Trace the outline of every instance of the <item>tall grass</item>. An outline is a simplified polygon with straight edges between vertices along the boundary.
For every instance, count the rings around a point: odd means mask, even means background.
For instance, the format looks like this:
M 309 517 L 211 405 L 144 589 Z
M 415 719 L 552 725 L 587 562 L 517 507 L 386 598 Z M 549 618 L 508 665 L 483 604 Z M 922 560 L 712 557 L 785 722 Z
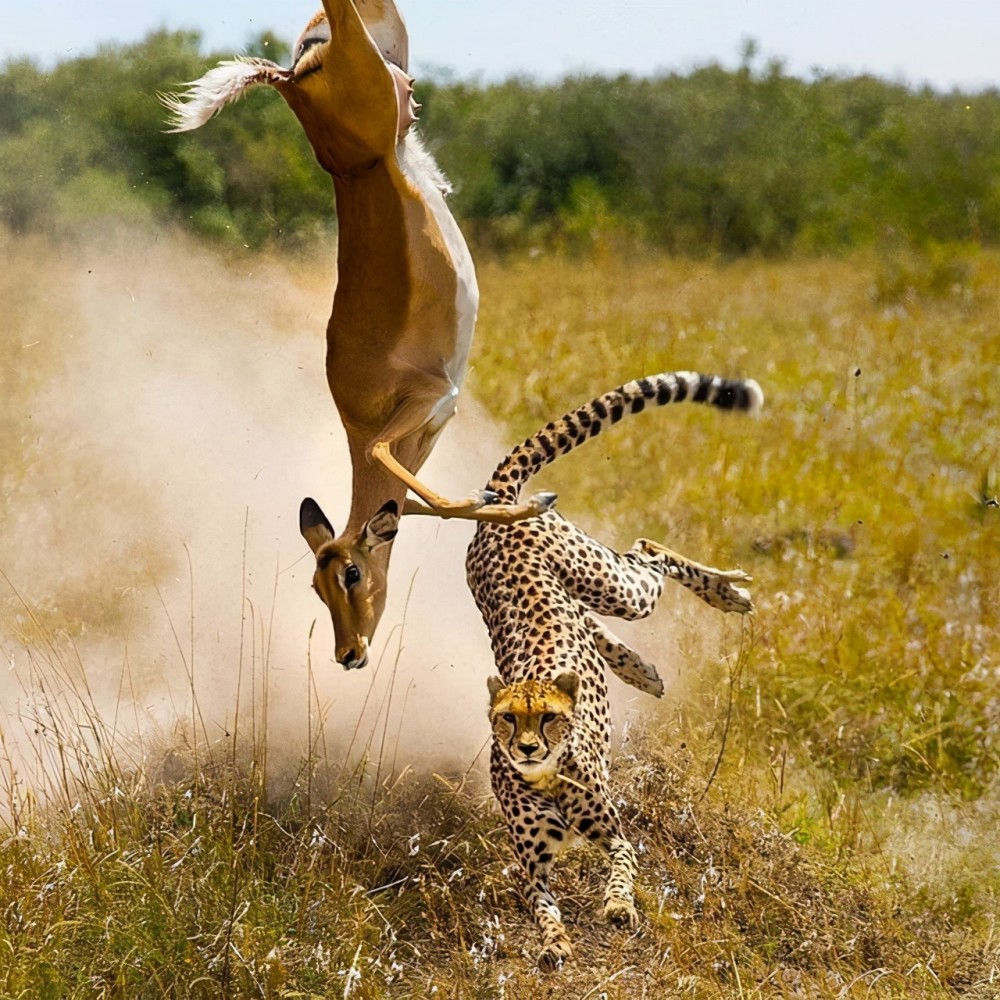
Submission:
M 129 693 L 129 663 L 120 665 L 121 703 L 103 707 L 88 686 L 88 675 L 109 670 L 108 662 L 85 662 L 68 638 L 51 634 L 23 600 L 21 608 L 35 628 L 33 644 L 4 651 L 19 661 L 20 712 L 9 712 L 0 735 L 0 863 L 7 876 L 0 892 L 0 996 L 373 996 L 403 980 L 420 958 L 402 928 L 417 926 L 441 907 L 398 892 L 402 905 L 382 902 L 382 893 L 431 879 L 416 898 L 432 897 L 453 882 L 448 829 L 476 822 L 461 781 L 435 777 L 416 781 L 409 764 L 391 765 L 390 701 L 375 686 L 378 670 L 396 671 L 394 660 L 375 666 L 368 691 L 377 704 L 374 722 L 359 718 L 345 747 L 328 748 L 325 714 L 307 655 L 306 735 L 294 774 L 271 775 L 272 754 L 287 767 L 287 737 L 268 724 L 270 682 L 269 625 L 257 608 L 248 607 L 235 668 L 237 676 L 229 731 L 212 739 L 200 704 L 195 666 L 201 651 L 175 628 L 176 647 L 191 698 L 167 733 L 140 717 Z M 420 857 L 402 877 L 401 859 Z M 433 876 L 442 864 L 448 878 L 435 886 Z M 127 721 L 118 717 L 125 705 L 135 714 Z
M 537 934 L 519 896 L 516 868 L 475 755 L 445 774 L 397 754 L 396 711 L 410 712 L 410 690 L 395 682 L 411 622 L 403 623 L 356 718 L 336 718 L 313 670 L 313 635 L 275 656 L 273 609 L 233 575 L 233 606 L 242 609 L 237 648 L 220 662 L 194 628 L 195 605 L 165 592 L 156 612 L 170 620 L 170 661 L 184 681 L 166 726 L 145 719 L 133 644 L 87 643 L 65 615 L 37 614 L 21 579 L 5 582 L 0 649 L 21 680 L 0 718 L 0 998 L 27 997 L 588 997 L 995 997 L 998 983 L 995 736 L 1000 512 L 996 506 L 998 454 L 993 402 L 1000 394 L 996 316 L 1000 258 L 963 250 L 963 265 L 943 284 L 935 260 L 854 259 L 720 265 L 663 259 L 525 260 L 482 264 L 483 306 L 470 389 L 504 421 L 511 442 L 579 400 L 639 373 L 685 367 L 758 377 L 768 401 L 759 422 L 680 408 L 631 420 L 545 473 L 563 511 L 610 543 L 654 536 L 701 560 L 751 570 L 758 618 L 743 631 L 682 594 L 670 594 L 657 614 L 672 626 L 643 649 L 672 681 L 663 703 L 629 710 L 613 776 L 629 835 L 640 849 L 641 932 L 630 936 L 603 926 L 597 907 L 604 864 L 582 848 L 557 867 L 557 892 L 577 943 L 578 960 L 552 980 L 532 968 Z M 293 670 L 303 677 L 294 739 L 274 723 L 274 692 Z M 485 706 L 441 702 L 419 723 L 436 733 Z M 211 671 L 236 679 L 224 712 L 203 702 Z M 180 567 L 192 594 L 198 575 Z
M 484 291 L 476 390 L 512 419 L 514 437 L 591 391 L 643 372 L 685 367 L 757 377 L 768 400 L 756 424 L 679 410 L 645 423 L 631 420 L 589 452 L 551 469 L 549 485 L 560 491 L 564 510 L 615 525 L 619 543 L 647 534 L 720 564 L 737 562 L 752 573 L 759 614 L 750 662 L 739 678 L 732 732 L 717 792 L 757 804 L 789 836 L 832 857 L 875 867 L 867 875 L 888 888 L 902 873 L 946 927 L 959 917 L 990 927 L 997 893 L 997 856 L 990 832 L 996 815 L 998 630 L 1000 515 L 994 494 L 1000 447 L 994 428 L 1000 383 L 1000 344 L 995 321 L 1000 264 L 995 255 L 959 248 L 901 261 L 891 253 L 842 259 L 715 265 L 669 260 L 524 261 L 481 268 Z M 714 726 L 724 674 L 713 666 L 686 687 L 684 715 Z M 948 866 L 939 864 L 942 840 L 953 846 Z M 525 365 L 526 343 L 538 361 Z
M 317 743 L 309 746 L 291 791 L 276 795 L 263 781 L 275 737 L 262 725 L 266 693 L 242 696 L 245 738 L 205 742 L 184 723 L 167 740 L 145 737 L 126 748 L 65 675 L 77 670 L 52 649 L 36 656 L 38 769 L 30 776 L 45 808 L 8 795 L 0 851 L 3 870 L 0 996 L 65 997 L 463 997 L 550 996 L 552 987 L 532 966 L 535 930 L 518 892 L 514 864 L 487 792 L 473 774 L 446 776 L 349 760 Z M 957 937 L 968 925 L 925 927 L 904 885 L 871 857 L 849 864 L 798 844 L 796 835 L 752 801 L 710 784 L 714 740 L 699 726 L 675 718 L 632 722 L 614 775 L 630 834 L 641 849 L 644 928 L 632 937 L 608 929 L 597 912 L 604 864 L 583 848 L 572 853 L 558 872 L 560 898 L 580 940 L 581 958 L 559 978 L 572 995 L 807 996 L 949 997 L 952 983 L 984 978 L 977 942 Z M 22 783 L 10 760 L 0 765 L 7 790 Z M 385 738 L 384 720 L 365 737 L 377 744 Z M 310 781 L 322 771 L 333 780 Z M 263 674 L 264 662 L 246 664 Z

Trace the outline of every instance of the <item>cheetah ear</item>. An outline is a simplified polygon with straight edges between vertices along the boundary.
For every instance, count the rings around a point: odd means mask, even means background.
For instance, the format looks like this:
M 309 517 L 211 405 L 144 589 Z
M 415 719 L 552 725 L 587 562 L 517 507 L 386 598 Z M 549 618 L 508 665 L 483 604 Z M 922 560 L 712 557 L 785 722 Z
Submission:
M 579 676 L 574 670 L 565 670 L 556 676 L 553 681 L 556 687 L 566 695 L 575 706 L 579 686 Z
M 503 680 L 498 676 L 495 675 L 488 678 L 487 685 L 490 696 L 491 709 L 496 703 L 498 696 L 505 686 Z

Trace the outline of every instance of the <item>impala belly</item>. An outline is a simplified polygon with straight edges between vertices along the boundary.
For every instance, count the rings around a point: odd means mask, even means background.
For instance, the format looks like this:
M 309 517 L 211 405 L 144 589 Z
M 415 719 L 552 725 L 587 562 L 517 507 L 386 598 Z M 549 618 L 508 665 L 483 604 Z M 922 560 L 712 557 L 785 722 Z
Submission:
M 416 136 L 411 134 L 397 146 L 398 161 L 404 176 L 416 187 L 425 206 L 438 233 L 437 239 L 426 232 L 408 233 L 408 240 L 425 245 L 429 234 L 444 253 L 449 267 L 448 279 L 453 283 L 453 309 L 449 342 L 451 350 L 443 355 L 445 369 L 456 389 L 461 385 L 467 368 L 470 348 L 478 312 L 479 293 L 473 261 L 466 242 L 445 201 L 444 193 L 449 190 L 447 182 Z

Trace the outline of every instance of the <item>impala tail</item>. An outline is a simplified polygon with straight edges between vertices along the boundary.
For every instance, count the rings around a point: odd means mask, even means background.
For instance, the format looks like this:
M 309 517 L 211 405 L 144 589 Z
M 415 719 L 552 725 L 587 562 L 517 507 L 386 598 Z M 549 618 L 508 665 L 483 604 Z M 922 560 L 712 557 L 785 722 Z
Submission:
M 259 85 L 276 85 L 292 80 L 293 73 L 265 58 L 237 57 L 220 63 L 197 80 L 184 84 L 185 90 L 179 94 L 158 93 L 157 97 L 169 113 L 167 132 L 183 132 L 195 130 L 203 125 L 228 105 L 240 99 L 251 87 Z
M 733 380 L 690 372 L 674 372 L 654 375 L 631 381 L 599 396 L 546 425 L 507 455 L 497 468 L 486 487 L 498 495 L 498 502 L 516 502 L 526 482 L 545 466 L 596 436 L 606 427 L 618 422 L 625 416 L 642 412 L 645 408 L 683 402 L 703 403 L 721 409 L 756 414 L 763 404 L 763 392 L 755 380 Z

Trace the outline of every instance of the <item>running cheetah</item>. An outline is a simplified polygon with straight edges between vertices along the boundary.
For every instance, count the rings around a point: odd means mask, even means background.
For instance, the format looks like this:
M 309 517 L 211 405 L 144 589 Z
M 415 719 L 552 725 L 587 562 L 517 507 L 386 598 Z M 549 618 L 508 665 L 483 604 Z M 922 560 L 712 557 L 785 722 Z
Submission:
M 466 557 L 467 580 L 490 634 L 498 675 L 489 680 L 490 713 L 493 735 L 490 766 L 492 787 L 504 814 L 517 857 L 527 877 L 529 899 L 543 936 L 538 966 L 550 972 L 572 956 L 572 948 L 547 880 L 554 855 L 574 836 L 580 836 L 606 851 L 612 867 L 604 896 L 604 915 L 614 923 L 633 929 L 638 920 L 632 893 L 638 864 L 607 790 L 611 726 L 604 669 L 607 665 L 623 680 L 657 697 L 664 689 L 656 670 L 597 621 L 595 614 L 634 620 L 651 613 L 667 579 L 676 579 L 714 607 L 743 614 L 754 609 L 749 594 L 737 584 L 750 580 L 742 571 L 721 571 L 689 561 L 654 542 L 642 539 L 622 555 L 597 542 L 554 510 L 533 519 L 511 525 L 479 523 Z M 683 401 L 707 403 L 724 410 L 757 411 L 764 399 L 757 383 L 680 372 L 660 374 L 627 383 L 564 415 L 513 450 L 498 467 L 487 486 L 504 503 L 515 503 L 527 481 L 544 466 L 624 417 L 654 406 Z

